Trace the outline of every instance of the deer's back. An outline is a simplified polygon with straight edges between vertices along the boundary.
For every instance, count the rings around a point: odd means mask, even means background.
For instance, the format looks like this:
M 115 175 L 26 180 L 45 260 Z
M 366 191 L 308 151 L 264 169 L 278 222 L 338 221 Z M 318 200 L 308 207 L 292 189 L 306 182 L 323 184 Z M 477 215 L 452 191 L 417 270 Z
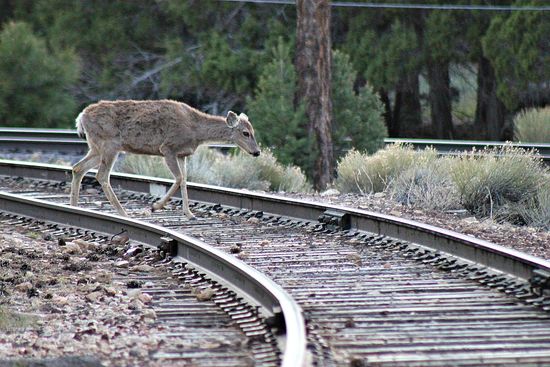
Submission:
M 82 121 L 89 144 L 96 145 L 99 149 L 110 148 L 136 153 L 159 154 L 159 147 L 171 136 L 181 134 L 190 118 L 185 104 L 169 100 L 157 101 L 130 101 L 104 101 L 88 106 L 84 111 Z

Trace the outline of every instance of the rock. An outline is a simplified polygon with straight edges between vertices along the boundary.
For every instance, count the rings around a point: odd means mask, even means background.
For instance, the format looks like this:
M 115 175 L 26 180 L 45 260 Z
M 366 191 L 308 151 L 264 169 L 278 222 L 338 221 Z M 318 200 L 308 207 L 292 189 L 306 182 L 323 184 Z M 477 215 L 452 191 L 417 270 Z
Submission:
M 111 296 L 111 297 L 116 295 L 117 292 L 115 288 L 111 287 L 104 287 L 103 290 L 106 295 Z
M 138 246 L 133 246 L 135 247 L 131 247 L 123 254 L 123 258 L 127 259 L 135 256 L 142 252 L 143 252 L 143 248 L 142 248 Z
M 113 236 L 111 239 L 111 244 L 116 245 L 124 245 L 128 243 L 129 241 L 129 237 L 125 230 L 124 232 L 121 233 Z
M 81 247 L 77 244 L 73 242 L 67 242 L 63 250 L 63 253 L 68 254 L 77 255 L 82 253 L 82 251 Z
M 259 245 L 264 246 L 270 244 L 270 241 L 266 239 L 264 239 L 260 241 Z
M 250 257 L 249 253 L 245 251 L 241 251 L 237 256 L 240 260 L 244 260 Z
M 22 292 L 26 292 L 32 289 L 33 289 L 33 285 L 30 282 L 26 281 L 28 282 L 23 282 L 19 284 L 17 284 L 14 288 L 18 291 Z
M 352 254 L 347 255 L 347 258 L 351 261 L 357 266 L 360 267 L 362 264 L 362 258 L 360 254 L 356 253 L 352 253 Z
M 95 291 L 90 293 L 85 296 L 85 299 L 90 302 L 94 302 L 98 301 L 103 294 L 103 292 L 99 291 Z
M 461 220 L 467 224 L 475 224 L 480 222 L 476 218 L 472 216 L 472 217 L 463 218 L 463 219 Z
M 150 295 L 146 293 L 142 293 L 140 292 L 139 296 L 138 294 L 138 299 L 145 304 L 150 303 L 152 301 L 153 297 Z
M 252 217 L 248 219 L 247 222 L 254 224 L 256 224 L 260 222 L 260 219 L 255 217 Z
M 376 192 L 378 193 L 374 193 L 373 197 L 379 199 L 387 197 L 385 196 L 387 195 L 383 192 Z
M 129 264 L 130 263 L 126 260 L 122 260 L 114 263 L 114 266 L 118 268 L 128 268 Z
M 63 296 L 55 295 L 52 298 L 53 303 L 54 303 L 58 306 L 64 306 L 68 304 L 69 302 L 68 298 Z
M 130 268 L 131 271 L 145 272 L 149 272 L 155 269 L 151 266 L 146 264 L 140 264 L 142 265 L 137 265 Z
M 87 241 L 80 239 L 75 239 L 75 240 L 71 242 L 79 246 L 82 252 L 89 250 L 91 247 L 90 243 Z
M 323 191 L 325 192 L 320 193 L 320 196 L 324 197 L 331 196 L 335 196 L 340 195 L 340 192 L 336 189 L 332 188 L 330 189 Z
M 95 276 L 96 281 L 101 283 L 110 284 L 112 281 L 112 277 L 113 277 L 112 273 L 104 271 L 102 272 L 98 272 Z
M 230 253 L 235 254 L 237 254 L 241 252 L 241 244 L 236 244 L 230 247 Z
M 138 299 L 134 299 L 129 303 L 128 308 L 128 309 L 137 311 L 141 311 L 143 308 L 144 304 Z
M 196 292 L 196 296 L 197 300 L 202 301 L 207 301 L 211 299 L 215 294 L 215 290 L 209 287 L 202 290 Z
M 145 320 L 146 319 L 156 320 L 157 316 L 155 311 L 152 309 L 145 309 L 143 312 L 142 316 Z

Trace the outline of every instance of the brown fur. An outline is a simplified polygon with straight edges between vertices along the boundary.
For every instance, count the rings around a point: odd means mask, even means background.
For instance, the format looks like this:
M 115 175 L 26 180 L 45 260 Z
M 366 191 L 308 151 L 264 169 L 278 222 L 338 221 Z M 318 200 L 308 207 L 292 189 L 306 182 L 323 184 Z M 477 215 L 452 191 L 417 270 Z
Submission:
M 83 175 L 89 170 L 99 165 L 97 177 L 104 190 L 107 197 L 121 215 L 125 215 L 109 184 L 108 179 L 112 166 L 119 152 L 123 151 L 133 153 L 165 156 L 166 163 L 176 179 L 166 196 L 156 203 L 155 208 L 164 206 L 180 185 L 184 202 L 184 210 L 187 216 L 193 217 L 188 208 L 186 186 L 185 158 L 193 153 L 200 144 L 217 141 L 235 143 L 250 154 L 259 155 L 259 149 L 254 137 L 254 131 L 246 115 L 242 114 L 238 116 L 230 111 L 226 118 L 207 114 L 183 103 L 169 100 L 149 101 L 102 101 L 85 108 L 76 120 L 79 133 L 85 133 L 90 150 L 87 155 L 73 167 L 73 180 L 71 190 L 71 205 L 77 204 L 80 185 Z

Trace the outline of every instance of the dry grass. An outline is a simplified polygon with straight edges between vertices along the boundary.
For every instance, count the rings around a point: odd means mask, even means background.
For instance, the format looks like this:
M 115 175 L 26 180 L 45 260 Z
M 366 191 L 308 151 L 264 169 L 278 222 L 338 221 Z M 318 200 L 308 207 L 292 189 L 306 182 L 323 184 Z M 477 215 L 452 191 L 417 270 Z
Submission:
M 353 150 L 351 151 L 339 161 L 337 169 L 338 175 L 335 184 L 338 189 L 343 192 L 356 192 L 364 194 L 375 192 L 381 192 L 387 189 L 391 181 L 410 168 L 416 165 L 420 165 L 435 160 L 438 154 L 433 150 L 427 150 L 420 152 L 415 151 L 411 146 L 398 143 L 385 148 L 371 155 Z
M 529 142 L 550 143 L 550 107 L 543 108 L 539 108 L 523 110 L 516 115 L 513 120 L 516 140 L 523 142 Z
M 264 149 L 259 157 L 255 158 L 245 153 L 239 152 L 233 155 L 224 155 L 217 151 L 202 146 L 187 160 L 188 181 L 234 188 L 243 188 L 254 190 L 296 192 L 311 192 L 311 187 L 306 178 L 299 168 L 290 166 L 286 167 L 280 164 L 268 149 Z M 157 157 L 138 155 L 127 155 L 119 167 L 122 172 L 168 178 L 173 178 L 161 157 Z
M 452 162 L 451 176 L 460 196 L 460 201 L 465 208 L 477 216 L 494 218 L 506 215 L 500 210 L 513 204 L 520 203 L 534 197 L 543 183 L 545 173 L 547 169 L 543 166 L 541 160 L 535 156 L 534 152 L 508 146 L 496 149 L 487 149 L 482 151 L 463 154 Z
M 415 164 L 393 180 L 389 187 L 390 197 L 403 204 L 430 210 L 440 210 L 442 211 L 461 208 L 457 191 L 449 173 L 451 158 L 441 158 Z

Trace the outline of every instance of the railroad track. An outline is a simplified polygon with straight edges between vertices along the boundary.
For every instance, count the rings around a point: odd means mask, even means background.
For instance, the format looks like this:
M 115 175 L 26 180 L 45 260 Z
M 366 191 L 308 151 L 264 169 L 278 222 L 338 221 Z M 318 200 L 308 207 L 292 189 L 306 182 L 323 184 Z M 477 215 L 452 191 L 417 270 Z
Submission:
M 0 128 L 0 151 L 9 152 L 28 152 L 33 153 L 38 151 L 49 152 L 53 151 L 63 154 L 68 154 L 84 156 L 88 148 L 85 140 L 79 138 L 75 130 L 63 129 L 39 129 L 17 128 Z M 384 138 L 385 145 L 390 145 L 400 142 L 409 144 L 418 149 L 424 149 L 431 146 L 443 155 L 454 155 L 464 151 L 481 150 L 485 148 L 497 148 L 503 146 L 508 143 L 489 141 L 471 141 L 449 140 Z M 546 163 L 550 165 L 550 143 L 514 143 L 511 145 L 528 150 L 535 149 Z M 232 144 L 213 144 L 211 147 L 225 152 L 234 147 Z
M 550 263 L 527 255 L 466 236 L 411 221 L 374 213 L 202 185 L 188 185 L 196 221 L 185 220 L 178 209 L 179 199 L 175 198 L 167 210 L 150 212 L 151 203 L 169 187 L 170 181 L 127 175 L 112 174 L 112 186 L 136 223 L 146 222 L 172 234 L 168 237 L 188 236 L 208 243 L 226 256 L 239 258 L 277 283 L 296 300 L 304 312 L 307 335 L 308 364 L 319 366 L 550 366 Z M 58 205 L 68 203 L 67 183 L 71 171 L 62 167 L 2 161 L 0 165 L 0 189 L 11 194 L 43 199 Z M 95 213 L 110 213 L 111 209 L 94 179 L 87 176 L 81 205 Z M 294 336 L 286 317 L 287 339 Z

